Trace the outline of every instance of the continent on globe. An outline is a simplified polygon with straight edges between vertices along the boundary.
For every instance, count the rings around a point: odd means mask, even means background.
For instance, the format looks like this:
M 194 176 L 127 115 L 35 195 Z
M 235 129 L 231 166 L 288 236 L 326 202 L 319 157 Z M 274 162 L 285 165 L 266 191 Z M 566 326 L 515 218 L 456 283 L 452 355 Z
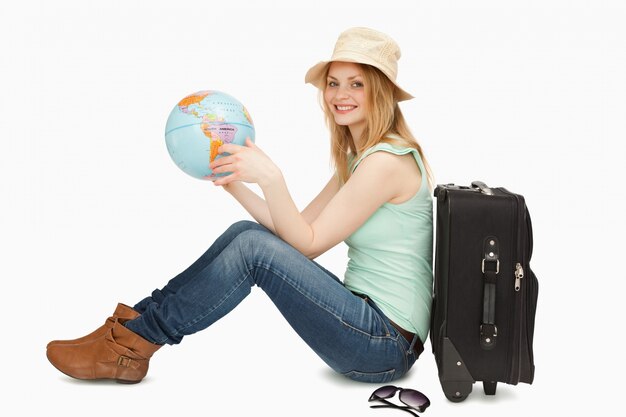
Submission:
M 184 112 L 183 108 L 185 108 L 192 104 L 196 104 L 200 102 L 206 97 L 210 94 L 210 91 L 199 91 L 201 92 L 194 93 L 182 99 L 178 104 L 179 108 Z
M 203 132 L 210 141 L 211 150 L 210 155 L 210 162 L 213 162 L 218 153 L 217 150 L 223 143 L 232 143 L 238 130 L 236 126 L 225 124 L 211 124 L 203 123 L 201 126 Z
M 197 117 L 202 117 L 203 115 L 198 114 L 197 110 L 197 106 L 212 92 L 208 91 L 202 91 L 190 95 L 182 99 L 178 104 L 178 108 L 184 113 L 188 114 L 192 114 Z
M 212 140 L 210 144 L 211 148 L 210 149 L 210 157 L 209 159 L 212 163 L 218 154 L 218 150 L 219 148 L 223 143 L 223 142 L 219 140 Z
M 238 130 L 236 126 L 227 124 L 212 124 L 202 123 L 201 126 L 203 132 L 209 139 L 214 140 L 221 140 L 225 143 L 232 143 Z

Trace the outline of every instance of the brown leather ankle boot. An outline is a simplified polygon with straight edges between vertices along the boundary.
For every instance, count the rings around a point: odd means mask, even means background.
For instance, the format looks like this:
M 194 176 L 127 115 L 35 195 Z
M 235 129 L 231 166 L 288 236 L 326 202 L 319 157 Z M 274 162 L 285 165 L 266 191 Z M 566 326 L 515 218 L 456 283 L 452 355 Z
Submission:
M 112 328 L 115 320 L 118 318 L 126 320 L 131 320 L 141 315 L 136 311 L 127 305 L 120 303 L 118 303 L 117 307 L 111 317 L 107 318 L 104 324 L 94 331 L 87 335 L 77 339 L 67 340 L 54 340 L 48 343 L 47 348 L 55 344 L 76 344 L 85 342 L 99 337 L 105 334 L 108 329 Z
M 144 378 L 148 370 L 150 357 L 163 345 L 153 344 L 125 327 L 119 319 L 115 319 L 112 327 L 99 337 L 79 344 L 53 344 L 47 350 L 47 356 L 50 362 L 60 371 L 69 376 L 79 379 L 91 380 L 98 379 L 112 379 L 122 383 L 138 383 Z

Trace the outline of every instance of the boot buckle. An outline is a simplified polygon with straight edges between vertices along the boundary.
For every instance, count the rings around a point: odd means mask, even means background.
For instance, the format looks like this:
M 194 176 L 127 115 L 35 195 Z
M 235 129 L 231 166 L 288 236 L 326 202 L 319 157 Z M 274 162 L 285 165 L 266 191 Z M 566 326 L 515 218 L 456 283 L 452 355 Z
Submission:
M 118 366 L 129 367 L 131 366 L 132 359 L 126 356 L 121 355 L 121 356 L 118 357 L 117 364 Z

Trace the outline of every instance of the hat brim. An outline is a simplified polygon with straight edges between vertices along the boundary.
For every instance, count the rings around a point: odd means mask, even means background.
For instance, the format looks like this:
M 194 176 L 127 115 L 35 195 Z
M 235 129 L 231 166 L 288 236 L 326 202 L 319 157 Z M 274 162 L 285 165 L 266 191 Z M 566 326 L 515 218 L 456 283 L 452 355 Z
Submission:
M 339 61 L 342 62 L 351 62 L 361 64 L 365 64 L 377 67 L 374 62 L 366 62 L 368 59 L 357 59 L 349 57 L 343 57 L 345 58 L 328 61 L 320 61 L 308 70 L 305 76 L 305 83 L 309 83 L 323 91 L 325 89 L 326 81 L 325 77 L 327 69 L 331 62 Z M 413 96 L 401 88 L 386 74 L 395 87 L 394 95 L 398 102 L 414 98 Z

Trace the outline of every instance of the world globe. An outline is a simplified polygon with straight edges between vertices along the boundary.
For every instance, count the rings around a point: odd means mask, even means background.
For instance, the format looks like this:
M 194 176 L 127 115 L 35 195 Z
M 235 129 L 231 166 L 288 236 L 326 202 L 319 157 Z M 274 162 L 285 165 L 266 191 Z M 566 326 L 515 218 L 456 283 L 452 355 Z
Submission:
M 204 90 L 188 95 L 178 102 L 171 112 L 167 120 L 165 131 L 165 138 L 167 149 L 171 158 L 181 170 L 193 177 L 204 180 L 214 180 L 219 177 L 229 175 L 230 173 L 214 174 L 209 166 L 211 162 L 228 154 L 218 154 L 218 148 L 223 144 L 232 143 L 244 146 L 247 136 L 254 142 L 255 132 L 253 122 L 246 108 L 235 98 L 225 93 L 214 90 Z

